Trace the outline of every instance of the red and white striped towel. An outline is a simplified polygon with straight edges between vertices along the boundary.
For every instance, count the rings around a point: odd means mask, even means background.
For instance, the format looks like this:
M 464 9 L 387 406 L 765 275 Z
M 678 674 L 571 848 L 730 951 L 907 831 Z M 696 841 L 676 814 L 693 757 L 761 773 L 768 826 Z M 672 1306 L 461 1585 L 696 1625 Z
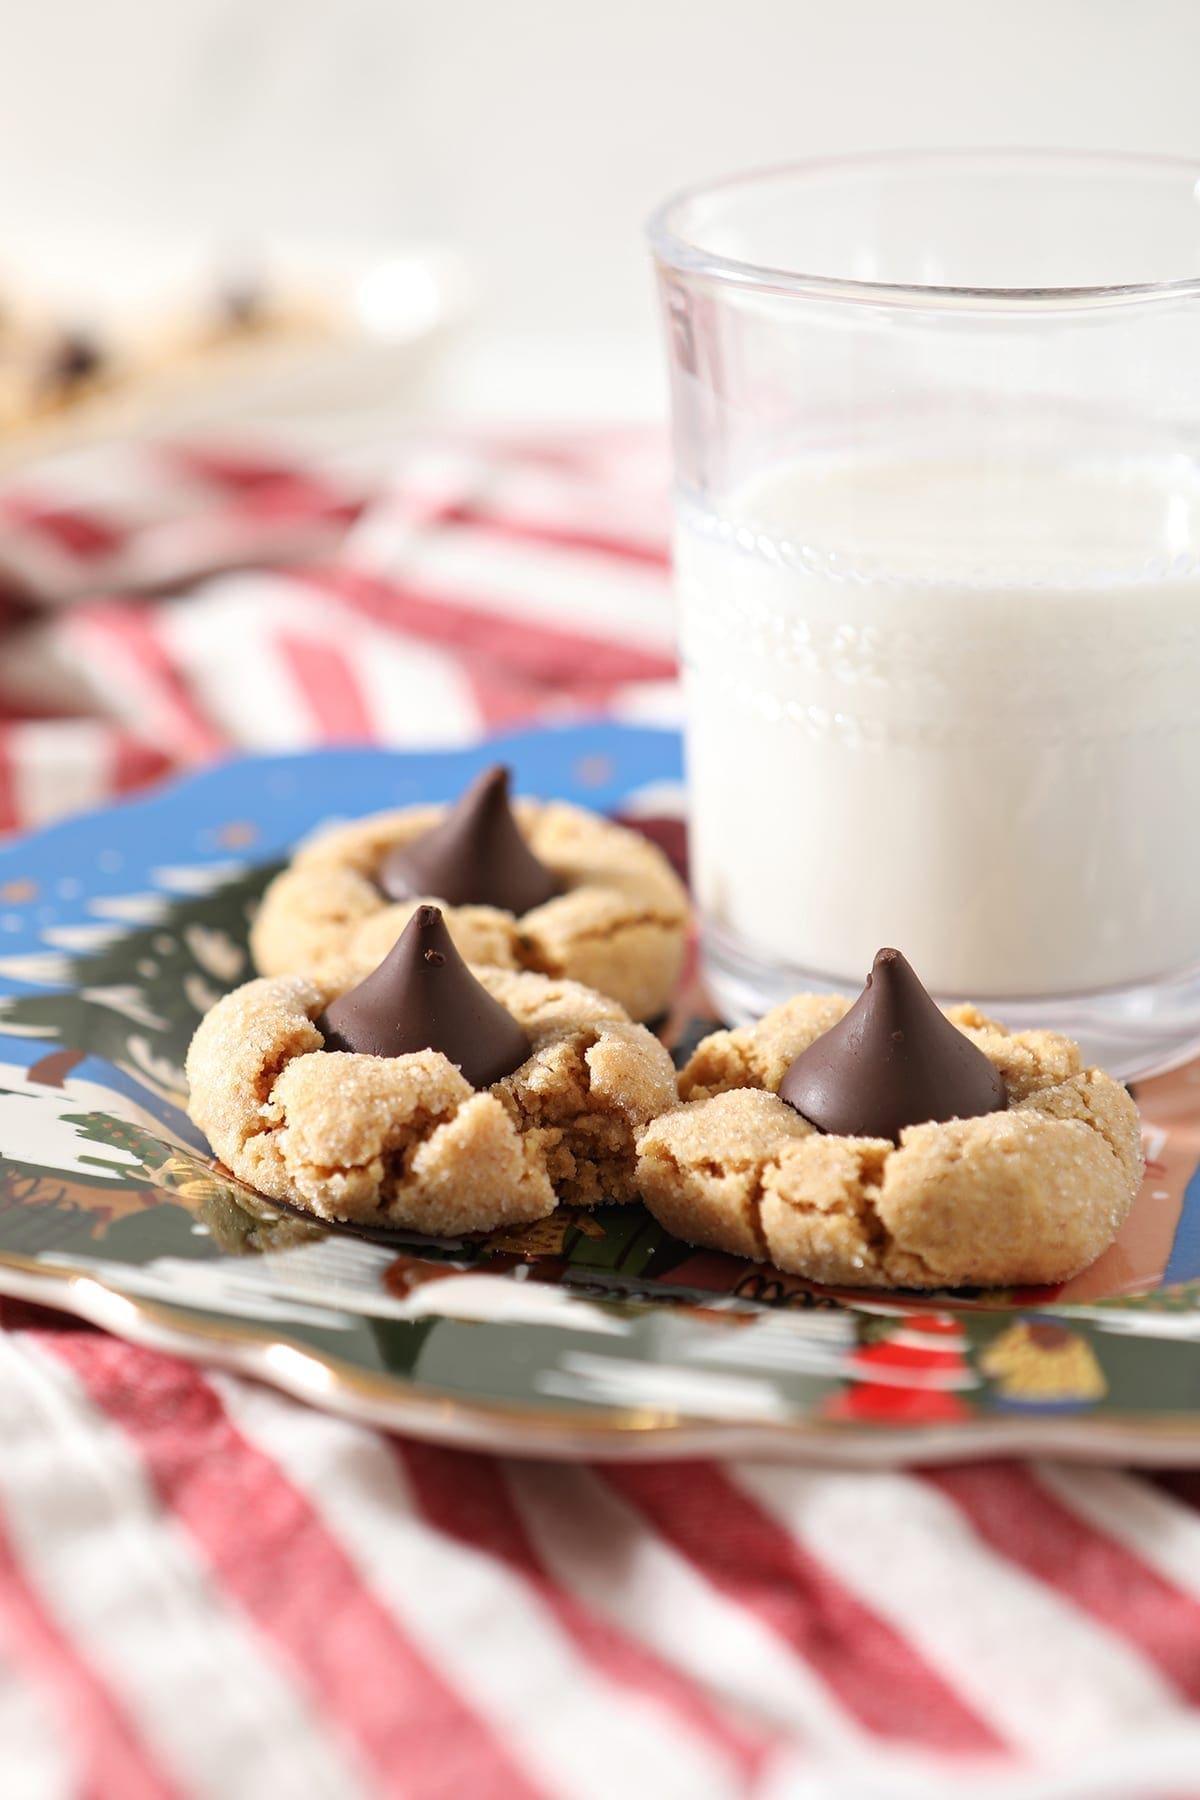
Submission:
M 0 1347 L 0 1793 L 4 1800 L 356 1800 L 360 1797 L 634 1800 L 872 1800 L 876 1796 L 1155 1800 L 1200 1794 L 1200 1478 L 1005 1464 L 881 1475 L 738 1465 L 560 1467 L 434 1450 L 315 1412 L 250 1382 L 197 1369 L 28 1307 L 5 1302 Z M 4 607 L 0 647 L 0 821 L 29 824 L 230 744 L 277 747 L 359 738 L 399 744 L 462 741 L 487 726 L 599 706 L 646 716 L 674 706 L 660 454 L 654 443 L 608 435 L 554 443 L 415 443 L 383 475 L 364 460 L 319 471 L 161 448 L 90 454 L 0 494 Z
M 439 746 L 469 741 L 483 730 L 574 712 L 658 716 L 675 708 L 660 446 L 653 440 L 600 436 L 575 444 L 497 445 L 485 439 L 415 443 L 385 468 L 352 458 L 318 472 L 256 457 L 153 445 L 88 451 L 0 491 L 0 829 L 37 822 L 227 748 L 287 749 L 340 741 Z

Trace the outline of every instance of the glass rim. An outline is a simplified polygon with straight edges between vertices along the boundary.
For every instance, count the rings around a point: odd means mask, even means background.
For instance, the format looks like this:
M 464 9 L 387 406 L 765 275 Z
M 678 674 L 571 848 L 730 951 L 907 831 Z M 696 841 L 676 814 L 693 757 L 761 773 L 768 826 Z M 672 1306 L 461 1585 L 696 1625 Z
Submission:
M 650 216 L 646 228 L 652 255 L 658 267 L 727 285 L 795 296 L 880 304 L 970 309 L 979 307 L 1037 311 L 1132 304 L 1200 296 L 1200 276 L 1149 282 L 1030 287 L 965 286 L 879 281 L 808 273 L 740 260 L 700 248 L 679 226 L 679 215 L 696 202 L 785 179 L 912 171 L 916 169 L 1026 162 L 1064 169 L 1073 163 L 1085 171 L 1187 175 L 1200 198 L 1200 160 L 1162 154 L 1011 146 L 863 152 L 775 164 L 676 189 Z

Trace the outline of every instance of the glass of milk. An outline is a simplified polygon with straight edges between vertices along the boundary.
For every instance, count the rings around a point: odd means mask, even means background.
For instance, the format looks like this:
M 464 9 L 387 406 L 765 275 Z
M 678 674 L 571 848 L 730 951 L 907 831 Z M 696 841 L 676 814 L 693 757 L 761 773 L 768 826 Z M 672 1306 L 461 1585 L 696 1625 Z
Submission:
M 973 999 L 1014 1027 L 1045 1025 L 1079 1036 L 1087 1053 L 1125 1077 L 1166 1068 L 1200 1051 L 1200 165 L 1152 158 L 984 152 L 852 159 L 790 167 L 682 194 L 660 210 L 650 227 L 670 352 L 676 477 L 676 574 L 687 727 L 693 867 L 707 981 L 720 1012 L 742 1022 L 799 990 L 858 989 L 880 945 L 898 946 L 941 1000 Z

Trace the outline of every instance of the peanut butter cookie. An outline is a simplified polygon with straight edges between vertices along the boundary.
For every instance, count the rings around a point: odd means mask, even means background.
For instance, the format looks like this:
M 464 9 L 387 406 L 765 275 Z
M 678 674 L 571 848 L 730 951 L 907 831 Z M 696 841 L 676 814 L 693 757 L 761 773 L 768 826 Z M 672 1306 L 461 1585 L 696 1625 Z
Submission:
M 378 971 L 354 989 L 350 973 L 256 979 L 224 997 L 199 1025 L 187 1057 L 192 1117 L 229 1169 L 266 1196 L 296 1203 L 323 1219 L 399 1225 L 442 1236 L 541 1219 L 561 1201 L 587 1206 L 637 1198 L 635 1134 L 677 1100 L 673 1067 L 663 1046 L 614 1001 L 570 981 L 461 963 L 435 907 L 424 906 Z M 360 1052 L 342 1047 L 394 1028 L 399 1042 L 418 1043 L 442 1031 L 455 1032 L 462 1064 L 479 1057 L 476 1087 L 448 1053 L 435 1047 Z M 427 1007 L 416 990 L 425 981 L 456 983 L 449 1004 L 441 985 Z M 372 1007 L 387 984 L 408 986 L 394 1009 Z
M 1126 1090 L 1098 1068 L 1084 1068 L 1076 1044 L 1052 1032 L 1011 1033 L 970 1006 L 954 1007 L 942 1015 L 998 1077 L 999 1104 L 978 1101 L 970 1116 L 946 1116 L 863 1133 L 821 1129 L 779 1094 L 782 1087 L 816 1098 L 835 1115 L 847 1097 L 830 1093 L 829 1066 L 849 1054 L 838 1082 L 850 1081 L 856 1104 L 884 1118 L 905 1072 L 892 1069 L 884 1104 L 874 1061 L 888 1059 L 916 1034 L 890 1014 L 878 1045 L 852 1023 L 849 999 L 803 995 L 781 1006 L 751 1027 L 714 1033 L 700 1044 L 680 1076 L 683 1106 L 651 1123 L 640 1135 L 638 1176 L 647 1205 L 666 1229 L 687 1241 L 746 1256 L 828 1285 L 928 1288 L 1060 1283 L 1088 1266 L 1116 1235 L 1140 1183 L 1143 1167 L 1137 1109 Z M 915 1076 L 927 1080 L 931 1058 L 923 1040 Z M 855 1083 L 877 1090 L 859 1096 Z
M 299 848 L 290 866 L 268 887 L 250 938 L 255 965 L 263 974 L 304 973 L 319 978 L 332 969 L 365 972 L 379 962 L 423 901 L 438 901 L 455 942 L 468 961 L 577 981 L 617 1000 L 633 1019 L 649 1019 L 665 1011 L 682 969 L 688 918 L 687 894 L 663 854 L 645 838 L 583 809 L 559 802 L 516 801 L 508 813 L 505 770 L 487 770 L 454 808 L 416 806 L 378 814 L 321 832 Z M 526 867 L 512 869 L 524 851 Z

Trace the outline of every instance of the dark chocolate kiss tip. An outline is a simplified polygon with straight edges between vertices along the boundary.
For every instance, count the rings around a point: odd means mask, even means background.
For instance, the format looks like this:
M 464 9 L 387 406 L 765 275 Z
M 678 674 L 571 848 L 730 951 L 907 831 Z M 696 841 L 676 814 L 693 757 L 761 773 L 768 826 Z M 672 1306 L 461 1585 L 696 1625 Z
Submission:
M 477 777 L 437 825 L 416 840 L 391 850 L 379 870 L 378 885 L 389 898 L 399 900 L 429 895 L 451 905 L 490 905 L 520 916 L 550 899 L 560 890 L 557 881 L 528 846 L 513 815 L 509 800 L 509 769 L 495 764 Z
M 976 1045 L 946 1019 L 901 953 L 893 948 L 879 950 L 862 993 L 841 1021 L 819 1037 L 791 1063 L 779 1087 L 779 1096 L 824 1133 L 836 1135 L 898 1140 L 905 1126 L 977 1116 L 1007 1108 L 1007 1096 L 1000 1073 Z
M 473 1088 L 484 1089 L 515 1071 L 529 1056 L 533 1047 L 517 1021 L 478 981 L 455 948 L 438 906 L 418 906 L 410 922 L 382 963 L 356 987 L 333 1001 L 316 1023 L 324 1038 L 324 1049 L 390 1058 L 427 1049 L 439 1051 L 457 1065 Z

